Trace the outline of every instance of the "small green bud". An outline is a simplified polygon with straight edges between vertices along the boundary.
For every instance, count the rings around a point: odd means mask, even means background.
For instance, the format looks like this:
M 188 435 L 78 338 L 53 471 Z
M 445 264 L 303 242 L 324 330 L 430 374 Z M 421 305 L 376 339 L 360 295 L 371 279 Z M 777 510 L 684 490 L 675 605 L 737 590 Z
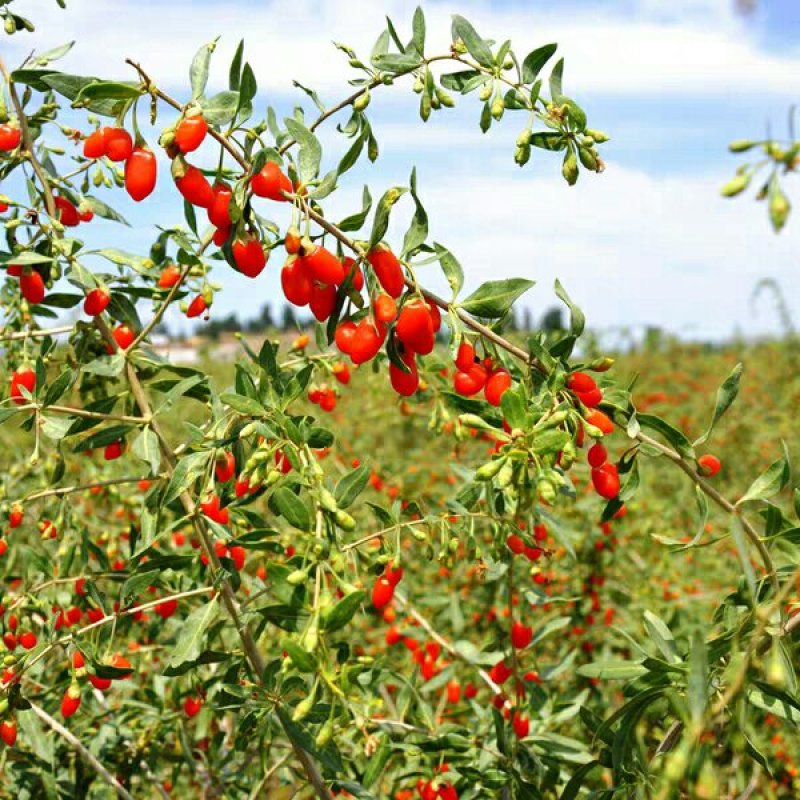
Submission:
M 353 517 L 344 510 L 339 509 L 335 513 L 335 520 L 337 525 L 344 530 L 349 532 L 355 530 L 356 526 L 356 523 Z
M 735 153 L 740 153 L 745 152 L 755 147 L 758 143 L 751 140 L 737 140 L 730 143 L 729 148 L 730 152 Z
M 521 132 L 517 138 L 516 143 L 516 147 L 524 147 L 530 144 L 532 136 L 532 131 L 530 128 L 526 128 Z
M 505 108 L 504 98 L 498 93 L 492 101 L 490 109 L 491 116 L 496 120 L 502 119 Z
M 442 106 L 449 108 L 453 108 L 455 104 L 450 94 L 442 88 L 437 86 L 435 90 L 438 99 Z
M 571 148 L 565 155 L 562 167 L 562 175 L 570 186 L 574 185 L 578 181 L 579 171 L 576 154 Z
M 286 581 L 291 585 L 296 586 L 305 582 L 308 578 L 308 568 L 294 570 L 286 577 Z
M 490 480 L 496 476 L 504 466 L 508 460 L 505 456 L 491 461 L 484 464 L 476 470 L 475 476 L 477 480 L 484 481 Z
M 479 98 L 483 103 L 489 100 L 492 94 L 493 88 L 491 83 L 486 83 L 481 89 L 479 93 Z
M 587 169 L 591 171 L 597 171 L 598 165 L 596 155 L 590 148 L 579 146 L 578 151 L 581 164 Z
M 413 91 L 418 94 L 422 92 L 424 88 L 424 82 L 421 77 L 417 77 L 413 85 Z
M 790 202 L 779 186 L 776 185 L 769 193 L 769 214 L 773 227 L 776 231 L 780 231 L 785 225 L 791 209 Z
M 329 720 L 322 726 L 315 739 L 315 744 L 317 748 L 323 748 L 329 743 L 332 738 L 334 731 L 333 721 Z
M 609 141 L 609 136 L 605 133 L 601 131 L 593 129 L 587 128 L 584 132 L 586 136 L 591 137 L 595 143 L 601 144 Z
M 365 88 L 365 90 L 353 103 L 353 109 L 360 112 L 365 110 L 368 106 L 371 99 L 369 90 Z
M 724 185 L 721 190 L 722 197 L 733 197 L 741 193 L 749 186 L 751 179 L 751 175 L 747 173 L 738 174 Z

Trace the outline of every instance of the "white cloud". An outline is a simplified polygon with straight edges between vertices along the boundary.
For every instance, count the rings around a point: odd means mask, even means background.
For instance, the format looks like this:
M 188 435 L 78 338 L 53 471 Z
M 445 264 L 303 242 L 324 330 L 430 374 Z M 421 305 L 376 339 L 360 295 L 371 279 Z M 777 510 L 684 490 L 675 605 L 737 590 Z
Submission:
M 332 48 L 331 39 L 347 42 L 367 54 L 388 13 L 407 31 L 413 5 L 402 0 L 379 3 L 369 0 L 294 1 L 203 3 L 181 0 L 165 3 L 154 0 L 70 0 L 67 11 L 61 11 L 50 0 L 31 0 L 26 6 L 41 29 L 34 35 L 41 50 L 74 37 L 79 43 L 64 65 L 88 73 L 123 75 L 122 55 L 139 59 L 159 82 L 176 83 L 175 76 L 185 73 L 196 47 L 223 32 L 216 62 L 215 84 L 221 85 L 238 38 L 244 36 L 261 88 L 270 93 L 287 91 L 291 77 L 329 91 L 352 75 L 343 56 Z M 449 13 L 456 9 L 471 17 L 484 36 L 513 37 L 520 52 L 548 41 L 558 41 L 567 60 L 567 81 L 582 92 L 706 94 L 710 92 L 794 92 L 800 65 L 800 55 L 773 55 L 758 48 L 752 22 L 748 27 L 732 13 L 730 0 L 682 0 L 666 3 L 655 0 L 639 0 L 631 14 L 617 14 L 553 2 L 530 4 L 530 8 L 499 8 L 486 0 L 456 3 L 426 2 L 430 44 L 445 47 L 449 39 Z M 20 34 L 9 41 L 11 61 L 25 53 L 31 39 Z

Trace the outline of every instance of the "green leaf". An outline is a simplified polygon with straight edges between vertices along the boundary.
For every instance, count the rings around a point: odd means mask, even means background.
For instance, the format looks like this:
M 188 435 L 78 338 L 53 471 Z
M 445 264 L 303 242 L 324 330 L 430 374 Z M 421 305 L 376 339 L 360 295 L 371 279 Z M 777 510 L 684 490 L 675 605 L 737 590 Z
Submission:
M 229 90 L 238 92 L 240 85 L 244 44 L 243 38 L 239 43 L 236 50 L 229 69 Z
M 597 662 L 581 666 L 576 670 L 578 674 L 585 677 L 609 680 L 630 680 L 642 676 L 649 671 L 639 663 L 628 661 L 606 661 L 604 662 Z
M 363 602 L 367 594 L 366 590 L 357 590 L 343 597 L 328 613 L 323 615 L 322 622 L 322 626 L 325 631 L 331 632 L 339 630 L 347 625 L 355 614 Z
M 85 438 L 75 445 L 74 452 L 82 452 L 87 450 L 100 448 L 122 439 L 134 426 L 129 424 L 116 424 L 98 431 Z
M 362 194 L 362 210 L 347 217 L 340 222 L 338 226 L 342 231 L 351 232 L 360 230 L 363 226 L 369 214 L 372 204 L 372 198 L 368 188 L 365 184 Z
M 385 192 L 381 198 L 376 208 L 372 231 L 370 236 L 369 245 L 370 250 L 383 239 L 388 229 L 389 219 L 392 208 L 407 190 L 402 187 L 393 187 Z
M 256 400 L 241 394 L 231 393 L 222 393 L 220 396 L 220 401 L 234 410 L 244 415 L 251 416 L 261 417 L 265 416 L 265 408 Z
M 410 44 L 421 57 L 424 53 L 426 32 L 426 27 L 424 15 L 422 8 L 418 6 L 415 10 L 412 23 L 412 38 Z
M 161 456 L 158 437 L 149 426 L 142 429 L 138 436 L 134 440 L 132 446 L 132 453 L 148 464 L 152 475 L 157 475 L 160 467 Z
M 204 633 L 216 615 L 217 609 L 217 598 L 215 597 L 209 602 L 193 611 L 185 620 L 169 661 L 169 667 L 176 668 L 188 661 L 196 660 L 201 655 Z
M 286 638 L 281 641 L 281 647 L 286 650 L 294 666 L 301 672 L 313 672 L 317 666 L 313 655 L 305 650 L 297 643 L 291 639 Z
M 184 491 L 204 472 L 211 456 L 209 452 L 190 453 L 179 460 L 171 477 L 164 494 L 162 504 L 167 505 L 173 501 Z
M 491 49 L 486 41 L 479 36 L 470 22 L 460 15 L 453 15 L 452 20 L 452 31 L 453 41 L 461 39 L 469 52 L 481 66 L 489 67 L 493 66 L 494 62 Z
M 218 39 L 218 37 L 211 42 L 201 47 L 196 53 L 192 61 L 190 69 L 190 82 L 192 90 L 192 101 L 198 101 L 203 96 L 207 84 L 211 55 L 215 50 Z
M 529 53 L 524 60 L 522 66 L 522 79 L 523 83 L 533 83 L 537 78 L 539 73 L 546 63 L 557 50 L 557 44 L 553 43 L 541 46 Z
M 740 381 L 743 370 L 743 363 L 738 363 L 717 391 L 715 407 L 711 422 L 706 432 L 694 442 L 695 447 L 702 444 L 709 438 L 716 424 L 734 402 L 739 392 Z
M 380 744 L 369 760 L 361 782 L 365 789 L 369 789 L 378 779 L 385 768 L 392 754 L 392 749 L 389 738 L 385 736 L 381 740 Z
M 76 105 L 89 101 L 104 100 L 135 100 L 143 94 L 143 90 L 139 84 L 130 82 L 100 81 L 94 81 L 83 86 L 75 100 Z
M 750 557 L 743 527 L 739 515 L 733 514 L 731 524 L 731 532 L 736 548 L 738 557 L 751 595 L 755 602 L 756 594 L 756 579 L 755 572 Z
M 570 331 L 575 337 L 579 337 L 583 333 L 585 325 L 585 316 L 579 307 L 574 304 L 558 279 L 555 280 L 555 293 L 567 306 L 570 312 Z
M 319 141 L 315 135 L 299 121 L 293 118 L 286 118 L 285 123 L 288 131 L 297 142 L 300 148 L 298 158 L 298 175 L 305 184 L 311 181 L 318 175 L 322 154 L 322 149 Z
M 558 800 L 575 800 L 578 796 L 584 780 L 592 770 L 601 765 L 599 761 L 593 760 L 575 769 L 569 781 L 565 786 Z
M 512 278 L 494 281 L 489 281 L 483 284 L 460 304 L 464 310 L 478 317 L 495 318 L 500 318 L 508 312 L 512 305 L 522 294 L 533 286 L 534 282 L 526 279 L 518 278 Z
M 453 292 L 454 301 L 463 286 L 464 276 L 462 267 L 460 263 L 449 249 L 438 243 L 434 242 L 433 246 L 437 254 L 444 274 Z
M 637 413 L 637 418 L 639 425 L 643 428 L 655 431 L 664 437 L 675 449 L 679 454 L 685 458 L 694 460 L 695 456 L 693 446 L 686 436 L 680 431 L 662 419 L 653 415 Z
M 562 57 L 556 64 L 551 73 L 549 82 L 551 97 L 554 102 L 558 100 L 562 95 L 562 85 L 564 62 Z
M 53 61 L 57 60 L 69 53 L 76 41 L 72 41 L 62 45 L 51 49 L 39 54 L 33 56 L 30 62 L 37 66 L 44 67 Z
M 370 469 L 365 465 L 360 465 L 343 477 L 338 483 L 334 492 L 336 501 L 339 508 L 345 509 L 352 505 L 352 504 L 367 485 L 370 474 Z
M 708 702 L 708 662 L 705 638 L 701 630 L 695 630 L 691 639 L 691 647 L 689 655 L 689 672 L 687 680 L 687 690 L 689 707 L 692 718 L 695 722 L 701 722 Z
M 477 70 L 464 70 L 457 72 L 443 74 L 440 79 L 441 85 L 445 88 L 465 94 L 481 85 L 488 80 L 487 76 L 483 73 Z
M 291 525 L 301 530 L 310 531 L 312 526 L 312 519 L 308 508 L 301 498 L 288 488 L 284 486 L 281 486 L 276 489 L 271 498 L 278 513 Z
M 95 197 L 89 196 L 84 196 L 84 202 L 92 211 L 96 215 L 103 218 L 123 224 L 130 227 L 130 223 L 120 214 L 115 210 L 102 201 Z
M 239 106 L 240 98 L 239 92 L 235 91 L 221 91 L 201 103 L 202 112 L 205 119 L 210 125 L 224 125 L 230 122 L 234 117 Z
M 664 621 L 650 610 L 644 611 L 644 623 L 650 638 L 656 645 L 662 654 L 669 663 L 676 664 L 681 662 L 674 636 L 669 628 Z
M 415 251 L 421 245 L 426 241 L 428 234 L 428 216 L 417 194 L 416 167 L 412 171 L 410 181 L 410 191 L 415 204 L 415 212 L 410 225 L 405 235 L 402 250 L 401 257 L 406 258 Z
M 788 459 L 784 457 L 773 462 L 751 485 L 743 496 L 736 502 L 737 506 L 750 501 L 768 499 L 781 491 L 787 484 L 791 476 L 791 472 Z

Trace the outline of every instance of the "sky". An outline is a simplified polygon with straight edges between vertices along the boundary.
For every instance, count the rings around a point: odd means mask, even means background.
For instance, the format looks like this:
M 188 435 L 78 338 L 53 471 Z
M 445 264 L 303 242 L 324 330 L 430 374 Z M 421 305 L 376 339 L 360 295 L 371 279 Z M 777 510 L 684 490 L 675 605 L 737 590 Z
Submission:
M 525 120 L 510 113 L 485 136 L 478 129 L 480 106 L 475 95 L 459 98 L 457 109 L 435 113 L 426 125 L 417 116 L 417 99 L 407 83 L 374 92 L 369 115 L 381 148 L 381 159 L 344 175 L 338 192 L 323 204 L 327 215 L 336 221 L 359 209 L 362 187 L 367 182 L 376 198 L 391 185 L 406 185 L 412 166 L 416 165 L 420 196 L 429 214 L 432 239 L 448 246 L 463 264 L 466 293 L 490 278 L 521 276 L 537 281 L 522 301 L 538 319 L 556 301 L 552 288 L 557 277 L 587 314 L 590 326 L 613 337 L 615 331 L 655 325 L 687 338 L 721 340 L 740 333 L 751 336 L 780 332 L 770 300 L 752 301 L 753 289 L 764 277 L 777 280 L 796 319 L 800 319 L 800 220 L 792 219 L 780 235 L 772 233 L 764 207 L 749 195 L 733 201 L 720 198 L 719 190 L 743 159 L 726 151 L 731 139 L 763 137 L 769 125 L 776 135 L 785 136 L 788 110 L 800 97 L 800 1 L 760 0 L 752 14 L 737 13 L 733 0 L 422 0 L 428 23 L 428 53 L 447 49 L 451 14 L 465 15 L 485 38 L 509 39 L 520 57 L 541 44 L 556 42 L 565 61 L 564 91 L 585 108 L 591 127 L 605 130 L 612 139 L 601 149 L 607 170 L 599 175 L 584 172 L 574 188 L 563 184 L 558 155 L 537 150 L 522 170 L 513 163 L 513 144 Z M 41 51 L 75 38 L 76 46 L 57 66 L 62 71 L 132 80 L 123 58 L 132 56 L 171 94 L 188 100 L 188 66 L 197 47 L 221 34 L 213 59 L 209 93 L 226 87 L 228 65 L 240 37 L 259 81 L 256 118 L 271 104 L 283 118 L 297 102 L 314 111 L 306 97 L 292 86 L 293 79 L 316 89 L 329 105 L 348 93 L 352 72 L 331 41 L 346 42 L 366 57 L 388 14 L 406 37 L 416 3 L 379 0 L 225 0 L 68 0 L 65 12 L 51 0 L 18 0 L 13 6 L 37 22 L 37 32 L 3 39 L 4 60 L 13 67 L 32 49 Z M 105 221 L 80 229 L 89 242 L 142 252 L 153 238 L 154 226 L 180 219 L 182 212 L 164 161 L 158 191 L 139 207 L 119 191 L 112 202 L 134 225 L 129 230 Z M 255 283 L 222 267 L 214 277 L 224 285 L 212 313 L 254 316 L 264 302 L 281 306 L 278 253 Z M 332 126 L 319 131 L 325 151 L 323 167 L 333 167 L 348 145 Z M 387 240 L 399 247 L 410 213 L 409 202 L 395 213 Z M 447 286 L 436 264 L 425 267 L 419 278 L 433 289 Z M 217 157 L 210 145 L 195 160 L 210 167 Z M 285 224 L 285 218 L 266 203 L 261 212 Z M 172 317 L 173 329 L 186 324 Z

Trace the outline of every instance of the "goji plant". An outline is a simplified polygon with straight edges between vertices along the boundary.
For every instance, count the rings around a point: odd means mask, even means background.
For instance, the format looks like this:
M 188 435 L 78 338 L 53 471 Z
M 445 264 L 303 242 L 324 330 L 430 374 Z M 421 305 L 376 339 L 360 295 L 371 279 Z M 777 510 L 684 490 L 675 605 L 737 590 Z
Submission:
M 509 330 L 515 301 L 534 284 L 529 277 L 492 280 L 463 297 L 464 269 L 452 250 L 432 240 L 416 173 L 336 220 L 324 208 L 356 162 L 380 156 L 368 111 L 373 94 L 410 89 L 418 95 L 422 121 L 476 95 L 480 127 L 515 124 L 517 165 L 557 159 L 566 182 L 605 169 L 599 150 L 607 139 L 563 88 L 563 62 L 549 43 L 518 59 L 509 43 L 485 39 L 462 16 L 453 17 L 452 40 L 431 51 L 422 10 L 416 9 L 409 37 L 389 22 L 368 57 L 336 44 L 354 71 L 351 94 L 330 105 L 309 88 L 288 118 L 258 106 L 256 78 L 240 45 L 229 68 L 228 90 L 206 94 L 215 41 L 200 48 L 190 66 L 190 86 L 180 98 L 166 93 L 145 65 L 128 60 L 129 80 L 64 74 L 51 66 L 69 47 L 33 55 L 11 72 L 1 60 L 0 176 L 5 233 L 2 335 L 7 392 L 0 411 L 4 435 L 0 712 L 0 797 L 161 797 L 562 798 L 795 797 L 797 741 L 789 741 L 800 715 L 794 666 L 800 501 L 786 498 L 791 476 L 787 448 L 746 488 L 731 485 L 764 461 L 746 419 L 732 429 L 725 415 L 740 391 L 742 365 L 731 362 L 707 418 L 705 377 L 685 375 L 666 419 L 648 410 L 671 396 L 637 387 L 585 331 L 585 316 L 556 282 L 570 325 L 521 335 Z M 180 365 L 154 348 L 154 333 L 173 306 L 202 326 L 232 269 L 260 284 L 268 270 L 279 270 L 286 302 L 311 311 L 314 329 L 295 337 L 243 336 L 235 364 Z M 84 244 L 86 225 L 111 238 L 128 205 L 173 188 L 184 200 L 185 220 L 171 224 L 153 215 L 158 232 L 146 255 Z M 701 565 L 707 598 L 678 603 L 681 565 Z M 401 201 L 413 211 L 403 237 L 389 236 L 390 216 Z M 442 298 L 424 286 L 431 265 L 441 268 L 451 292 Z M 324 152 L 315 131 L 328 123 L 340 134 L 338 152 Z M 0 9 L 9 32 L 33 27 L 6 4 Z

